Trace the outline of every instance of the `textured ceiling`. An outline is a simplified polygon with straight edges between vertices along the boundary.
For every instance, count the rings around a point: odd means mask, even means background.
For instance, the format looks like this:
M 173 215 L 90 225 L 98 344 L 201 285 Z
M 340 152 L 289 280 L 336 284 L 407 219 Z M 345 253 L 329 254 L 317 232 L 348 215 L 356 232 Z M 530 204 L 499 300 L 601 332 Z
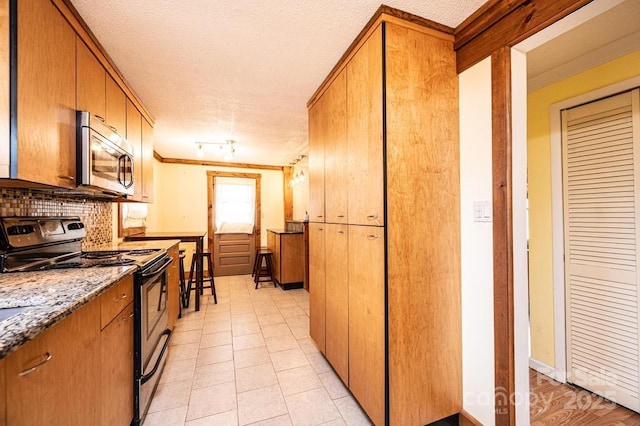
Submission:
M 230 138 L 238 142 L 233 162 L 286 165 L 307 146 L 307 101 L 350 44 L 380 5 L 379 0 L 183 0 L 71 0 L 76 8 L 155 119 L 155 150 L 164 157 L 196 159 L 196 141 L 220 142 Z M 385 4 L 452 27 L 457 26 L 487 0 L 388 0 Z M 205 147 L 205 160 L 221 161 L 212 148 Z

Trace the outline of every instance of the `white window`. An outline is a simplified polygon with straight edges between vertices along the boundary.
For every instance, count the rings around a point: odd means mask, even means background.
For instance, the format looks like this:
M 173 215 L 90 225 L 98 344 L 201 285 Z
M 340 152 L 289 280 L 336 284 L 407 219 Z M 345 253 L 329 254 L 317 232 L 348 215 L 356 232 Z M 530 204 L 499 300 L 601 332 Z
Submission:
M 255 218 L 256 180 L 251 178 L 240 178 L 216 177 L 214 180 L 215 233 L 245 233 L 249 234 L 253 233 Z

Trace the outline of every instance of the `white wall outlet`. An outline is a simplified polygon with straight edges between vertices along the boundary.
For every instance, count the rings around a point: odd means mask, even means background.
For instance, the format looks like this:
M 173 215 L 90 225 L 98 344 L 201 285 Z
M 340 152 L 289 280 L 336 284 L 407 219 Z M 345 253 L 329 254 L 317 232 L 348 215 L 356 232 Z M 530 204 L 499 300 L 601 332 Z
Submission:
M 474 222 L 492 222 L 492 206 L 491 202 L 486 200 L 480 201 L 473 201 L 473 216 Z

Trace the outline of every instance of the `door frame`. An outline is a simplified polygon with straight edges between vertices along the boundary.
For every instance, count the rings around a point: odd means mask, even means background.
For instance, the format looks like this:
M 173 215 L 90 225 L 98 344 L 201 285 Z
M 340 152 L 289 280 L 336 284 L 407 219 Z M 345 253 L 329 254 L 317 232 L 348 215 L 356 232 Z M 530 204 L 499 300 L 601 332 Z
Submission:
M 552 263 L 554 302 L 554 352 L 555 364 L 553 368 L 545 366 L 545 374 L 551 373 L 552 377 L 559 382 L 566 383 L 567 378 L 566 369 L 567 364 L 566 351 L 567 342 L 565 325 L 566 319 L 566 308 L 565 304 L 566 296 L 565 268 L 564 259 L 565 255 L 564 246 L 563 180 L 561 111 L 570 108 L 628 91 L 640 87 L 640 76 L 609 85 L 550 105 L 551 174 L 552 224 Z
M 208 221 L 208 245 L 209 251 L 213 253 L 214 241 L 214 232 L 213 225 L 215 218 L 215 212 L 214 205 L 215 201 L 214 182 L 215 177 L 246 178 L 255 179 L 256 183 L 255 200 L 255 214 L 254 235 L 256 248 L 261 246 L 261 174 L 231 172 L 207 171 Z

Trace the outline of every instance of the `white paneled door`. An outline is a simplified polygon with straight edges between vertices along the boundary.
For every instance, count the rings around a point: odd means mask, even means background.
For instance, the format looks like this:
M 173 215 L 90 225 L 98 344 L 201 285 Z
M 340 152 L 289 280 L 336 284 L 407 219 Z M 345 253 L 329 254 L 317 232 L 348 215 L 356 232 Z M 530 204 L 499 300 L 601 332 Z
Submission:
M 566 292 L 568 381 L 634 410 L 640 412 L 639 308 L 638 262 L 640 182 L 640 141 L 639 90 L 635 90 L 563 111 L 562 115 L 565 242 L 565 280 Z

